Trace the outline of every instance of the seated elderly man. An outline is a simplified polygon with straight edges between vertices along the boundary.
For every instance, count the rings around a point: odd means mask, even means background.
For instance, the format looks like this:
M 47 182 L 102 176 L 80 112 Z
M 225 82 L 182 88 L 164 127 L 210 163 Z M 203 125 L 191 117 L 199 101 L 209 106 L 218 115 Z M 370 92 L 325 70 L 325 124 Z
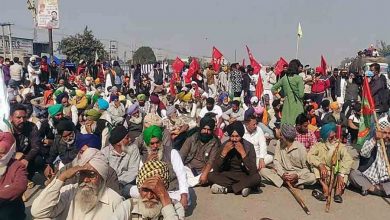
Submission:
M 113 125 L 121 124 L 123 122 L 125 114 L 125 108 L 123 104 L 119 101 L 119 97 L 115 95 L 112 95 L 111 97 L 111 101 L 109 105 L 108 111 L 110 114 L 112 121 Z
M 63 172 L 46 187 L 34 201 L 31 208 L 31 213 L 34 218 L 38 219 L 45 218 L 68 219 L 108 219 L 112 218 L 116 206 L 122 202 L 122 198 L 115 192 L 106 186 L 105 182 L 107 177 L 109 166 L 104 156 L 101 152 L 97 152 L 85 165 L 73 167 Z M 73 184 L 64 186 L 64 181 L 78 174 L 79 180 L 78 184 Z
M 2 219 L 25 219 L 25 206 L 22 200 L 22 196 L 27 188 L 27 173 L 25 165 L 21 162 L 13 158 L 16 151 L 16 147 L 15 140 L 11 132 L 1 132 L 0 130 L 0 215 Z
M 202 185 L 207 183 L 207 179 L 210 172 L 212 168 L 213 163 L 217 155 L 217 152 L 220 146 L 220 141 L 213 134 L 215 126 L 215 120 L 209 117 L 205 116 L 200 122 L 199 130 L 188 138 L 186 140 L 180 150 L 180 154 L 186 169 L 188 182 L 189 186 L 193 187 L 199 184 Z
M 130 198 L 130 189 L 132 185 L 135 185 L 135 179 L 139 169 L 140 157 L 138 148 L 133 143 L 136 137 L 133 133 L 129 133 L 127 129 L 123 126 L 118 126 L 112 130 L 112 133 L 109 139 L 110 145 L 103 149 L 102 148 L 102 152 L 107 159 L 110 165 L 116 172 L 122 192 L 121 195 L 126 198 Z
M 365 141 L 363 146 L 360 152 L 360 161 L 359 166 L 357 170 L 352 170 L 349 176 L 350 183 L 355 187 L 361 190 L 361 194 L 364 196 L 368 195 L 369 193 L 372 194 L 385 197 L 385 196 L 390 197 L 390 184 L 389 173 L 387 172 L 385 158 L 383 157 L 382 150 L 379 140 L 384 139 L 386 150 L 387 158 L 390 158 L 390 123 L 387 116 L 380 118 L 379 121 L 379 128 L 376 132 L 374 137 L 370 139 Z
M 127 115 L 124 124 L 124 126 L 128 128 L 129 132 L 131 131 L 132 132 L 138 136 L 142 133 L 143 127 L 143 116 L 139 109 L 139 104 L 137 103 L 133 103 L 127 110 Z
M 168 146 L 163 144 L 163 134 L 161 128 L 155 125 L 153 125 L 146 128 L 143 133 L 143 140 L 146 144 L 147 154 L 141 157 L 142 163 L 152 160 L 158 160 L 163 161 L 167 163 L 170 171 L 170 182 L 168 190 L 169 194 L 171 198 L 181 202 L 182 206 L 186 208 L 188 207 L 188 186 L 185 169 L 179 153 L 168 145 Z M 130 191 L 132 198 L 139 198 L 139 192 L 136 187 L 132 187 Z
M 232 107 L 221 115 L 226 125 L 228 125 L 236 121 L 244 121 L 244 111 L 241 107 L 240 109 L 240 103 L 238 100 L 234 100 L 231 104 Z
M 262 177 L 276 185 L 277 187 L 281 187 L 283 183 L 289 182 L 293 186 L 303 189 L 304 185 L 312 185 L 316 183 L 316 179 L 314 173 L 311 173 L 308 168 L 306 160 L 307 154 L 305 147 L 300 143 L 294 140 L 296 135 L 296 131 L 294 127 L 289 125 L 282 125 L 281 130 L 281 137 L 276 147 L 275 152 L 273 163 L 274 165 L 274 169 L 265 168 L 260 171 Z
M 253 145 L 244 139 L 243 138 L 245 131 L 244 125 L 240 122 L 236 121 L 225 128 L 230 138 L 230 139 L 221 146 L 217 154 L 218 155 L 213 165 L 213 171 L 208 176 L 208 181 L 213 183 L 211 190 L 213 194 L 225 194 L 229 192 L 232 192 L 236 194 L 240 193 L 244 198 L 250 194 L 251 188 L 256 188 L 260 185 L 261 179 L 256 166 L 256 154 Z
M 334 201 L 338 203 L 343 203 L 342 197 L 345 187 L 353 162 L 351 155 L 347 152 L 347 148 L 342 143 L 337 143 L 336 136 L 336 125 L 332 123 L 323 125 L 320 131 L 320 135 L 322 140 L 314 145 L 308 152 L 307 161 L 314 171 L 314 172 L 322 187 L 322 192 L 316 189 L 311 193 L 315 198 L 320 201 L 326 201 L 329 190 L 328 184 L 328 179 L 330 175 L 330 171 L 332 164 L 332 156 L 335 150 L 338 148 L 336 167 L 335 174 L 337 177 L 335 178 L 336 188 L 334 197 Z
M 163 219 L 168 220 L 173 220 L 184 219 L 184 210 L 181 204 L 176 201 L 172 201 L 168 194 L 169 180 L 169 170 L 168 166 L 165 162 L 152 160 L 145 163 L 140 170 L 137 179 L 137 186 L 140 192 L 140 199 L 134 198 L 128 199 L 122 202 L 115 210 L 115 219 L 122 220 L 150 219 L 153 220 Z
M 94 134 L 96 131 L 97 126 L 97 122 L 101 116 L 102 115 L 98 110 L 94 109 L 89 109 L 84 112 L 85 119 L 81 126 L 80 131 L 80 133 L 85 134 Z

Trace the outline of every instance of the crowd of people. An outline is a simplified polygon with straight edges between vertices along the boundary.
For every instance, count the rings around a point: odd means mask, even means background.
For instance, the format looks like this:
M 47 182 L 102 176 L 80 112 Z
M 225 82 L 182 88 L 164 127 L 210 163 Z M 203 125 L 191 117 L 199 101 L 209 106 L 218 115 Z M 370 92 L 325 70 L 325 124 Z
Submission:
M 344 69 L 335 69 L 330 74 L 320 67 L 312 69 L 308 66 L 303 66 L 299 60 L 291 60 L 278 75 L 271 66 L 255 75 L 251 66 L 240 66 L 237 62 L 215 71 L 212 66 L 197 70 L 188 81 L 188 69 L 170 74 L 160 68 L 157 62 L 150 73 L 142 74 L 140 65 L 132 66 L 128 73 L 124 72 L 117 61 L 109 62 L 97 62 L 92 66 L 82 60 L 74 71 L 68 69 L 63 62 L 59 66 L 54 62 L 49 65 L 46 58 L 38 59 L 32 56 L 25 72 L 17 57 L 11 61 L 0 57 L 0 76 L 7 87 L 5 95 L 9 104 L 9 117 L 4 119 L 0 128 L 0 216 L 15 220 L 25 218 L 24 193 L 36 184 L 44 184 L 44 189 L 32 203 L 31 214 L 36 219 L 54 218 L 61 219 L 185 219 L 186 212 L 193 202 L 189 192 L 194 187 L 210 187 L 210 193 L 217 194 L 232 193 L 246 197 L 255 192 L 261 196 L 263 183 L 280 187 L 287 185 L 300 189 L 310 186 L 313 196 L 320 201 L 326 201 L 334 186 L 333 200 L 337 203 L 343 203 L 343 193 L 347 187 L 353 188 L 365 196 L 369 194 L 388 197 L 390 193 L 390 180 L 383 154 L 390 155 L 390 145 L 389 88 L 378 64 L 372 64 L 370 70 L 363 74 L 350 72 Z M 359 150 L 360 163 L 357 169 L 352 169 L 353 161 L 348 149 L 356 144 L 362 114 L 361 93 L 363 77 L 368 77 L 371 90 L 379 120 L 378 127 Z M 255 92 L 260 79 L 264 85 L 260 96 Z M 388 151 L 383 153 L 379 142 L 383 139 Z M 336 155 L 337 167 L 332 164 L 332 155 Z M 38 183 L 36 176 L 44 176 L 44 182 Z M 329 179 L 334 177 L 335 185 L 329 185 Z

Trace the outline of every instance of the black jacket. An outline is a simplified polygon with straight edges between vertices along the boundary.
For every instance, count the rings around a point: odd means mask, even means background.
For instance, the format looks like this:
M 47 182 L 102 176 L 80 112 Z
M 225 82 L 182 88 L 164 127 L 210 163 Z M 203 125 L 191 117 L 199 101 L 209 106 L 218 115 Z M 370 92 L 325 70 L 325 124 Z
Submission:
M 386 112 L 389 110 L 389 90 L 387 87 L 387 81 L 385 76 L 381 75 L 373 77 L 370 83 L 371 94 L 374 99 L 376 111 L 381 113 Z

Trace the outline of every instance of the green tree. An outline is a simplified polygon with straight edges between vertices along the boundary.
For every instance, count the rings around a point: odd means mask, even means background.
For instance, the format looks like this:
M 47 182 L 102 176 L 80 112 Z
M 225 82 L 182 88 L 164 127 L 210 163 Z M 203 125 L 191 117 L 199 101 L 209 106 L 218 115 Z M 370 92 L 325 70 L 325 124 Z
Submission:
M 151 64 L 156 62 L 156 57 L 153 51 L 150 47 L 143 46 L 143 47 L 138 48 L 135 52 L 133 56 L 133 62 L 143 64 Z
M 380 56 L 386 57 L 390 55 L 390 45 L 387 45 L 385 41 L 380 41 L 380 48 L 378 48 L 378 53 L 379 51 Z
M 107 59 L 108 53 L 104 48 L 103 43 L 94 37 L 92 30 L 88 30 L 87 25 L 82 33 L 79 33 L 75 35 L 63 38 L 60 43 L 59 49 L 73 61 L 78 61 L 82 59 L 88 61 L 94 61 L 96 52 L 97 52 L 99 59 Z

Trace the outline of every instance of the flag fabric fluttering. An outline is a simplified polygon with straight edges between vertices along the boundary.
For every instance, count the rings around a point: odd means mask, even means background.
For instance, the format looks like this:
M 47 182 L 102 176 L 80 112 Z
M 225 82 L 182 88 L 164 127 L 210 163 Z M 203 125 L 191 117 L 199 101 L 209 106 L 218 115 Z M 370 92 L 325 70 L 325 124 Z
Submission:
M 325 74 L 327 74 L 327 63 L 323 55 L 321 55 L 321 65 L 320 65 L 323 71 L 322 73 Z
M 362 94 L 362 116 L 360 120 L 359 130 L 358 135 L 357 145 L 360 149 L 363 146 L 364 142 L 370 138 L 373 134 L 372 129 L 375 129 L 374 117 L 375 111 L 375 105 L 371 92 L 369 84 L 367 77 L 364 77 L 363 83 Z
M 302 38 L 303 37 L 302 26 L 301 28 L 301 24 L 299 21 L 297 33 L 298 38 Z
M 256 60 L 253 56 L 248 46 L 246 46 L 246 47 L 248 54 L 250 62 L 250 66 L 251 65 L 253 69 L 253 73 L 255 74 L 259 74 L 260 71 L 262 66 L 261 65 L 260 63 L 256 61 Z M 259 78 L 261 78 L 260 76 Z
M 212 60 L 211 60 L 214 71 L 218 72 L 220 67 L 223 55 L 216 47 L 213 47 L 212 52 Z
M 288 65 L 288 63 L 284 58 L 280 57 L 280 58 L 275 65 L 275 67 L 274 71 L 277 76 L 279 76 L 283 70 L 285 65 Z
M 245 57 L 242 62 L 242 66 L 245 67 Z
M 191 81 L 192 76 L 198 71 L 200 67 L 198 62 L 196 58 L 193 58 L 190 64 L 190 65 L 189 69 L 185 78 L 185 83 L 190 83 Z
M 180 73 L 183 69 L 183 68 L 185 65 L 185 63 L 178 57 L 177 56 L 175 60 L 172 64 L 172 68 L 175 73 Z

